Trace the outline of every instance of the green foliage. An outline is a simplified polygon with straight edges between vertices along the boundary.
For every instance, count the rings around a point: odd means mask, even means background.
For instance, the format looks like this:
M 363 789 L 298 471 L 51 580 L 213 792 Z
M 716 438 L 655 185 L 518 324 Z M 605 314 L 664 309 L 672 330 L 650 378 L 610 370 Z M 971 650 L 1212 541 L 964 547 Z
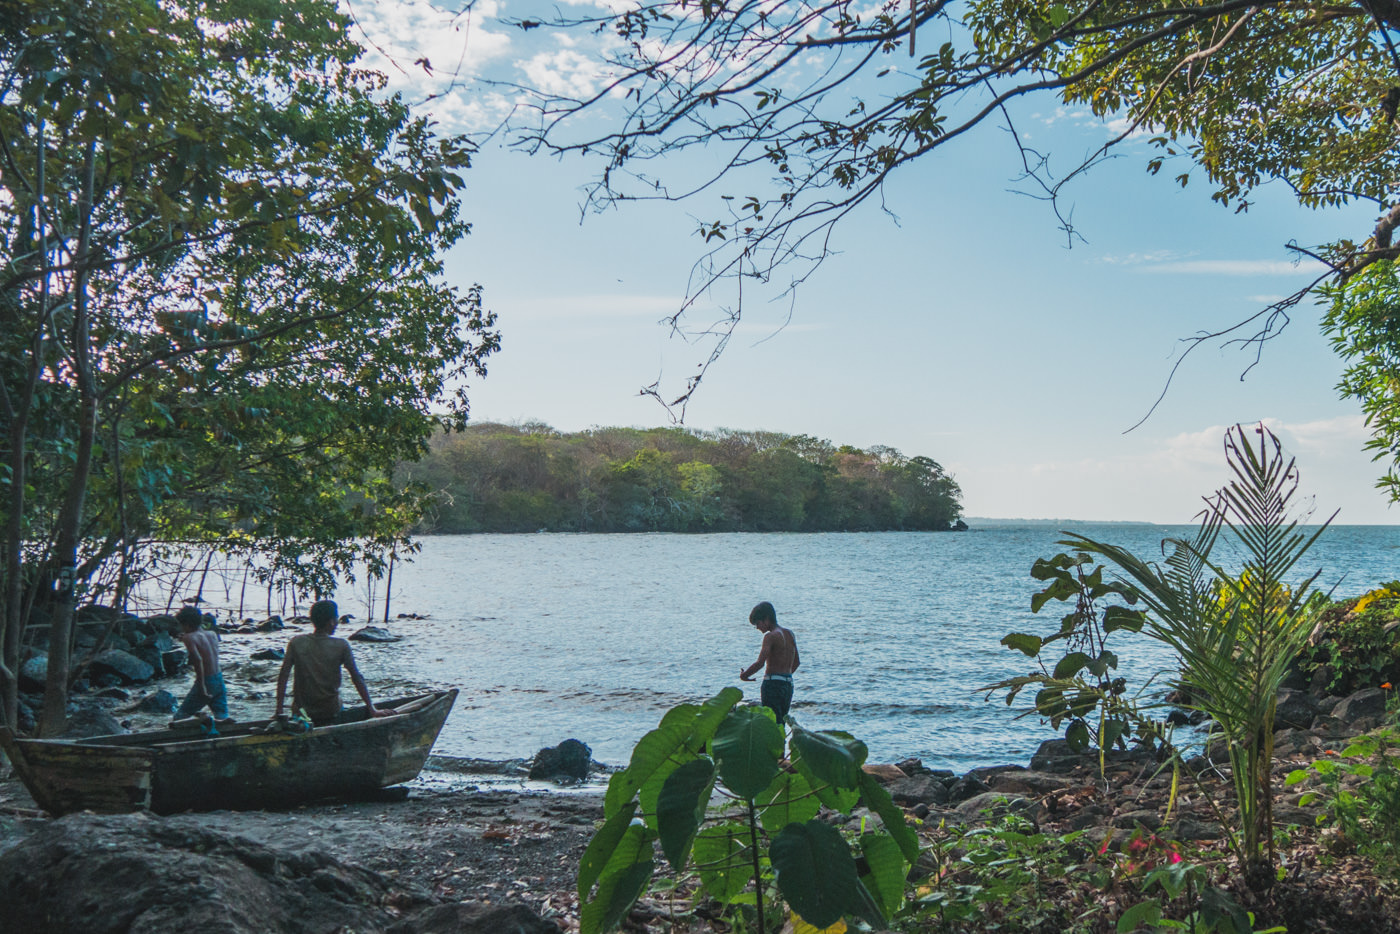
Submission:
M 1298 666 L 1305 676 L 1312 676 L 1317 669 L 1325 667 L 1332 674 L 1325 687 L 1332 694 L 1345 695 L 1364 688 L 1400 683 L 1400 580 L 1382 586 L 1362 596 L 1332 603 L 1320 612 L 1317 630 L 1299 659 Z
M 1395 402 L 1395 386 L 1400 374 L 1400 279 L 1393 260 L 1384 258 L 1349 278 L 1330 284 L 1319 293 L 1328 306 L 1321 324 L 1333 347 L 1348 365 L 1337 388 L 1344 397 L 1359 400 L 1372 436 L 1365 446 L 1387 469 L 1376 485 L 1386 492 L 1392 502 L 1400 501 L 1400 409 Z
M 919 854 L 917 837 L 887 793 L 862 770 L 866 747 L 848 735 L 791 730 L 792 763 L 782 762 L 784 732 L 765 708 L 736 708 L 743 694 L 731 686 L 701 705 L 683 704 L 664 715 L 660 724 L 637 743 L 627 768 L 613 776 L 605 800 L 605 818 L 581 860 L 578 884 L 583 934 L 616 930 L 646 886 L 653 869 L 656 843 L 674 872 L 696 874 L 702 891 L 732 908 L 753 904 L 759 932 L 768 930 L 765 909 L 775 892 L 805 922 L 821 930 L 845 918 L 860 918 L 879 928 L 904 902 L 904 878 Z M 829 824 L 815 818 L 820 801 L 835 802 L 848 814 L 862 795 L 887 829 L 865 833 L 855 843 Z M 710 802 L 717 791 L 728 803 L 716 806 Z
M 1030 575 L 1047 586 L 1031 598 L 1031 610 L 1038 613 L 1053 601 L 1072 602 L 1072 609 L 1061 618 L 1059 630 L 1044 636 L 1013 632 L 1002 638 L 1001 643 L 1036 660 L 1040 670 L 978 689 L 987 692 L 1005 690 L 1008 706 L 1024 688 L 1038 687 L 1033 712 L 1048 720 L 1053 728 L 1062 730 L 1071 747 L 1082 752 L 1092 744 L 1103 750 L 1125 746 L 1135 732 L 1140 741 L 1151 744 L 1164 738 L 1165 726 L 1147 716 L 1134 698 L 1126 697 L 1126 680 L 1114 675 L 1120 658 L 1106 646 L 1109 635 L 1116 631 L 1139 632 L 1144 624 L 1144 613 L 1117 603 L 1100 608 L 1100 601 L 1114 597 L 1130 605 L 1139 599 L 1133 588 L 1121 582 L 1104 579 L 1104 567 L 1093 565 L 1090 555 L 1080 552 L 1036 560 Z M 1063 643 L 1064 654 L 1050 666 L 1041 653 L 1057 643 Z
M 1400 879 L 1400 734 L 1393 729 L 1386 729 L 1356 739 L 1336 757 L 1316 760 L 1308 770 L 1294 770 L 1286 779 L 1287 786 L 1294 786 L 1311 778 L 1322 785 L 1321 790 L 1308 791 L 1299 800 L 1304 805 L 1321 800 L 1325 807 L 1317 821 L 1331 824 L 1381 871 L 1394 879 Z
M 738 531 L 945 530 L 955 527 L 961 513 L 959 487 L 937 463 L 926 457 L 907 458 L 891 448 L 877 447 L 864 451 L 808 437 L 756 432 L 600 428 L 578 433 L 558 433 L 542 425 L 512 426 L 485 424 L 435 438 L 425 459 L 400 465 L 397 477 L 434 490 L 438 504 L 421 528 L 430 532 L 525 531 Z
M 402 547 L 422 507 L 421 490 L 389 482 L 394 463 L 417 456 L 434 430 L 466 422 L 465 379 L 479 374 L 498 341 L 477 290 L 460 291 L 442 282 L 441 254 L 468 232 L 457 199 L 474 148 L 463 138 L 440 138 L 384 87 L 383 76 L 361 68 L 347 18 L 328 0 L 187 2 L 11 0 L 0 18 L 0 77 L 6 90 L 0 121 L 5 163 L 0 179 L 0 406 L 4 412 L 0 512 L 6 530 L 5 627 L 24 625 L 21 593 L 61 569 L 82 584 L 119 565 L 119 597 L 143 569 L 145 541 L 181 542 L 262 557 L 261 568 L 275 580 L 308 591 L 330 588 L 336 572 Z

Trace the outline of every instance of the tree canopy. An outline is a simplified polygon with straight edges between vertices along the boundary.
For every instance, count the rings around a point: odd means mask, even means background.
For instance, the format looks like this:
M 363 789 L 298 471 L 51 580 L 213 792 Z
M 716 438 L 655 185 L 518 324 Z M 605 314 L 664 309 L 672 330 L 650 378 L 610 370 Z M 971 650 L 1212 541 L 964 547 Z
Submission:
M 302 588 L 328 587 L 336 571 L 403 541 L 418 512 L 415 493 L 388 482 L 393 463 L 417 455 L 434 429 L 466 423 L 465 379 L 481 373 L 498 339 L 476 289 L 462 292 L 442 282 L 440 254 L 469 231 L 456 201 L 473 149 L 464 138 L 440 136 L 384 88 L 384 77 L 360 67 L 346 16 L 327 0 L 0 0 L 0 400 L 4 546 L 3 677 L 7 715 L 12 723 L 20 640 L 37 607 L 51 624 L 44 730 L 62 725 L 73 605 L 107 587 L 118 606 L 141 569 L 140 551 L 152 541 L 196 543 L 273 556 L 267 570 Z
M 427 532 L 622 531 L 797 531 L 948 530 L 960 524 L 961 489 L 938 463 L 924 456 L 907 457 L 891 447 L 878 446 L 863 450 L 804 435 L 722 430 L 599 428 L 564 434 L 540 424 L 517 426 L 484 423 L 435 438 L 429 456 L 399 468 L 400 482 L 412 481 L 433 491 L 437 502 L 421 526 Z
M 590 97 L 540 94 L 537 122 L 522 142 L 537 151 L 596 154 L 603 162 L 589 199 L 598 208 L 636 199 L 716 196 L 700 227 L 708 246 L 681 311 L 724 280 L 769 279 L 785 270 L 795 286 L 827 255 L 832 229 L 855 208 L 879 196 L 888 178 L 988 124 L 1005 127 L 1024 164 L 1024 189 L 1052 204 L 1071 240 L 1076 232 L 1060 203 L 1068 183 L 1129 140 L 1149 142 L 1146 170 L 1171 176 L 1182 185 L 1202 176 L 1215 202 L 1245 211 L 1261 184 L 1281 182 L 1304 207 L 1374 204 L 1381 219 L 1337 243 L 1290 247 L 1325 264 L 1315 282 L 1223 331 L 1194 338 L 1262 345 L 1288 323 L 1291 311 L 1322 283 L 1343 284 L 1376 261 L 1395 259 L 1394 229 L 1400 220 L 1395 114 L 1400 103 L 1400 5 L 1388 0 L 1210 0 L 1186 5 L 1135 0 L 888 0 L 870 5 L 841 0 L 804 0 L 779 4 L 748 0 L 644 0 L 633 5 L 519 21 L 517 25 L 597 33 L 606 78 Z M 1123 130 L 1084 159 L 1052 175 L 1048 154 L 1028 148 L 1017 126 L 1018 105 L 1038 94 L 1119 122 Z M 695 178 L 694 162 L 667 158 L 700 147 L 723 153 L 715 172 Z M 1382 459 L 1400 444 L 1393 420 L 1378 420 L 1366 404 Z M 668 402 L 683 406 L 703 370 Z M 735 303 L 730 327 L 743 310 Z

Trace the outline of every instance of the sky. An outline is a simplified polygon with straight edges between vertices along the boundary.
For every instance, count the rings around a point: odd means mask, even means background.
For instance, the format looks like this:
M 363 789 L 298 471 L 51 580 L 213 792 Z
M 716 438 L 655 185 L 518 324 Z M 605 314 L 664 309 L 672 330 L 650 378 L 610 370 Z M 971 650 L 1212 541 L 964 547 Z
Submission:
M 1014 190 L 1020 162 L 1005 132 L 989 125 L 893 176 L 881 206 L 868 204 L 836 229 L 833 255 L 792 297 L 747 302 L 741 326 L 685 411 L 686 426 L 809 434 L 860 447 L 882 444 L 939 461 L 960 483 L 966 516 L 1190 522 L 1227 475 L 1221 442 L 1228 425 L 1264 421 L 1296 459 L 1316 516 L 1347 524 L 1395 524 L 1400 516 L 1374 484 L 1383 471 L 1362 448 L 1368 437 L 1358 402 L 1340 399 L 1335 389 L 1344 367 L 1318 329 L 1319 308 L 1304 303 L 1254 367 L 1254 351 L 1204 345 L 1185 360 L 1154 410 L 1188 336 L 1232 324 L 1309 282 L 1314 269 L 1294 262 L 1286 243 L 1314 246 L 1345 236 L 1362 239 L 1374 224 L 1374 208 L 1305 212 L 1280 188 L 1262 190 L 1247 214 L 1214 205 L 1203 182 L 1180 188 L 1167 172 L 1146 174 L 1147 145 L 1135 141 L 1075 183 L 1068 196 L 1082 241 L 1069 248 L 1049 207 Z M 462 198 L 473 233 L 446 258 L 448 277 L 461 285 L 480 283 L 502 333 L 502 348 L 469 394 L 476 421 L 541 421 L 566 432 L 597 426 L 672 425 L 672 414 L 638 390 L 658 380 L 673 389 L 708 356 L 708 346 L 676 336 L 661 320 L 678 309 L 703 244 L 694 233 L 705 204 L 637 203 L 601 214 L 582 213 L 583 189 L 602 167 L 515 152 L 498 126 L 514 102 L 491 78 L 576 90 L 596 81 L 594 61 L 575 39 L 509 29 L 500 19 L 529 12 L 510 0 L 478 2 L 467 13 L 397 0 L 361 0 L 349 6 L 372 63 L 444 132 L 465 132 L 483 141 Z M 1046 97 L 1028 102 L 1017 115 L 1022 136 L 1067 168 L 1109 136 L 1113 128 Z M 703 151 L 676 171 L 706 167 Z

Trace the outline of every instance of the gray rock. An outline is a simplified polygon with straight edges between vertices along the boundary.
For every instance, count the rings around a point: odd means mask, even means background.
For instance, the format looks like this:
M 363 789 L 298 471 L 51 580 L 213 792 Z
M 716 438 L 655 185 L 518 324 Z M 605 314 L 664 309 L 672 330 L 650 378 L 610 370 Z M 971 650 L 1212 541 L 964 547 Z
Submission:
M 375 643 L 388 643 L 401 641 L 403 637 L 391 633 L 382 627 L 374 626 L 367 626 L 347 637 L 355 641 Z
M 1141 826 L 1153 831 L 1161 824 L 1159 812 L 1154 808 L 1129 811 L 1114 816 L 1113 821 L 1114 826 L 1118 828 L 1131 829 Z
M 160 614 L 148 618 L 147 621 L 154 631 L 162 631 L 170 635 L 174 635 L 180 631 L 180 627 L 178 622 L 173 615 Z
M 1307 729 L 1311 727 L 1319 714 L 1320 709 L 1317 700 L 1304 691 L 1283 688 L 1278 691 L 1275 718 L 1275 729 Z
M 98 604 L 90 604 L 76 609 L 75 614 L 75 621 L 80 624 L 85 623 L 109 623 L 125 614 L 116 608 Z
M 110 649 L 101 653 L 92 661 L 90 668 L 95 682 L 104 674 L 114 675 L 121 680 L 117 683 L 129 684 L 149 681 L 155 674 L 155 669 L 148 663 L 127 652 L 115 649 Z
M 170 634 L 162 630 L 152 633 L 143 639 L 140 645 L 152 647 L 156 649 L 162 654 L 174 650 L 175 646 L 175 640 Z
M 452 928 L 419 926 L 412 919 L 433 903 L 426 892 L 405 888 L 379 874 L 344 863 L 315 849 L 276 848 L 201 826 L 198 818 L 155 819 L 141 814 L 104 816 L 76 814 L 45 823 L 16 845 L 0 853 L 0 891 L 6 892 L 6 931 L 67 931 L 88 934 L 185 934 L 190 931 L 216 931 L 222 934 L 320 934 L 336 931 L 383 934 L 393 925 L 397 934 L 446 931 Z M 513 932 L 507 915 L 494 931 Z
M 1030 769 L 1039 771 L 1058 772 L 1070 771 L 1084 760 L 1084 754 L 1073 749 L 1066 739 L 1053 739 L 1043 742 L 1030 759 Z
M 99 698 L 115 700 L 123 702 L 130 700 L 131 696 L 129 692 L 123 689 L 115 687 L 108 687 L 95 692 L 94 696 Z
M 587 745 L 576 739 L 567 739 L 555 747 L 542 748 L 535 756 L 529 774 L 529 779 L 556 781 L 582 781 L 586 779 L 591 762 L 591 750 Z
M 1379 718 L 1385 714 L 1387 692 L 1380 688 L 1366 688 L 1347 696 L 1332 709 L 1331 716 L 1351 727 L 1358 727 L 1357 721 L 1367 718 Z
M 991 792 L 989 786 L 970 775 L 955 780 L 948 789 L 949 793 L 948 800 L 954 803 L 966 801 Z
M 42 653 L 37 653 L 22 663 L 20 671 L 20 689 L 27 691 L 43 691 L 47 675 L 47 656 Z
M 907 807 L 918 805 L 942 805 L 949 800 L 949 790 L 942 780 L 932 775 L 924 773 L 912 775 L 892 781 L 887 787 L 895 803 Z
M 284 630 L 286 626 L 282 618 L 278 615 L 274 615 L 261 622 L 256 624 L 254 628 L 258 631 L 267 632 L 279 631 Z
M 267 661 L 282 661 L 285 657 L 285 650 L 276 647 L 256 651 L 249 656 L 250 660 Z
M 134 708 L 136 712 L 154 714 L 170 714 L 175 712 L 179 703 L 176 697 L 168 691 L 162 689 L 148 695 L 138 702 Z
M 1038 803 L 1025 797 L 988 792 L 966 799 L 953 810 L 955 814 L 964 824 L 983 820 L 989 817 L 994 818 L 1015 814 L 1035 821 L 1041 808 Z
M 153 673 L 153 677 L 159 677 L 167 673 L 164 668 L 163 655 L 155 646 L 142 645 L 132 648 L 129 654 L 151 666 Z
M 118 633 L 132 645 L 142 645 L 157 632 L 157 628 L 150 621 L 141 619 L 137 617 L 128 615 L 118 625 Z
M 128 731 L 109 713 L 99 707 L 84 706 L 69 712 L 66 731 L 61 735 L 65 738 L 83 738 L 124 733 Z
M 162 653 L 162 665 L 167 674 L 178 674 L 188 663 L 188 656 L 186 650 L 181 649 L 173 649 L 167 652 Z
M 989 778 L 987 784 L 993 791 L 1026 795 L 1042 795 L 1057 791 L 1062 791 L 1076 784 L 1072 779 L 1056 775 L 1028 770 L 1003 773 Z

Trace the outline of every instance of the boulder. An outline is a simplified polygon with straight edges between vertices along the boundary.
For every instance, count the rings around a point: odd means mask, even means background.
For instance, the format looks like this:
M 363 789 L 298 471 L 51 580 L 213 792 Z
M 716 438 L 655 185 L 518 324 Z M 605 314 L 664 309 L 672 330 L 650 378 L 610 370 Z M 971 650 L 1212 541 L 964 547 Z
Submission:
M 129 654 L 151 666 L 155 677 L 160 677 L 167 673 L 164 668 L 163 653 L 154 646 L 142 645 L 131 649 Z
M 188 663 L 188 654 L 182 647 L 162 653 L 162 665 L 166 673 L 171 675 L 179 673 Z
M 986 792 L 967 799 L 956 807 L 954 813 L 964 823 L 973 823 L 980 822 L 990 817 L 995 818 L 1015 814 L 1034 821 L 1040 809 L 1039 803 L 1024 797 L 990 792 Z
M 119 734 L 127 732 L 120 722 L 104 709 L 94 706 L 82 706 L 68 712 L 67 727 L 62 736 L 70 739 Z
M 154 676 L 155 670 L 151 665 L 128 652 L 117 649 L 108 649 L 94 658 L 89 667 L 95 682 L 104 674 L 114 675 L 120 679 L 119 683 L 130 684 L 148 681 Z
M 1072 779 L 1060 776 L 1029 770 L 1020 770 L 997 774 L 987 779 L 987 784 L 993 791 L 1037 796 L 1068 789 L 1076 784 Z
M 46 823 L 0 856 L 0 891 L 6 892 L 6 929 L 17 931 L 71 931 L 86 934 L 185 934 L 190 931 L 216 931 L 222 934 L 317 934 L 351 930 L 364 934 L 414 934 L 454 929 L 418 925 L 414 918 L 434 901 L 425 891 L 405 888 L 379 874 L 347 864 L 316 850 L 278 849 L 201 826 L 197 818 L 156 819 L 142 814 L 102 816 L 75 814 Z M 507 918 L 493 931 L 512 932 Z M 515 928 L 533 934 L 538 928 Z
M 181 630 L 178 622 L 173 615 L 161 614 L 147 618 L 147 622 L 154 631 L 162 631 L 173 636 Z
M 167 632 L 161 630 L 152 633 L 145 637 L 138 645 L 152 647 L 163 653 L 172 651 L 175 647 L 175 639 Z
M 271 632 L 285 630 L 286 626 L 282 618 L 278 615 L 273 615 L 254 625 L 255 630 L 263 632 Z
M 882 782 L 887 784 L 906 777 L 908 774 L 895 765 L 875 763 L 862 765 L 862 771 Z
M 949 799 L 949 788 L 944 782 L 929 774 L 920 774 L 902 778 L 890 783 L 887 788 L 895 803 L 907 807 L 921 805 L 944 805 Z
M 21 664 L 19 679 L 20 683 L 20 689 L 26 691 L 43 691 L 47 675 L 47 656 L 42 653 L 36 653 Z
M 129 701 L 132 698 L 129 692 L 121 688 L 113 687 L 108 687 L 95 692 L 95 697 L 123 702 Z
M 157 628 L 151 622 L 128 614 L 118 625 L 117 632 L 126 640 L 133 645 L 141 645 L 157 633 Z
M 75 620 L 77 624 L 92 623 L 109 623 L 125 615 L 122 611 L 116 608 L 98 604 L 90 604 L 75 609 Z
M 948 801 L 955 803 L 962 802 L 990 793 L 990 787 L 973 776 L 969 775 L 955 780 L 948 788 Z
M 534 758 L 528 777 L 535 780 L 564 781 L 582 781 L 586 778 L 591 765 L 591 748 L 577 739 L 567 739 L 555 747 L 549 747 L 539 750 Z
M 1318 701 L 1305 691 L 1283 688 L 1278 691 L 1275 718 L 1275 729 L 1306 729 L 1311 728 L 1319 713 Z
M 355 641 L 378 643 L 387 643 L 401 641 L 403 637 L 392 634 L 384 628 L 376 626 L 367 626 L 352 634 L 348 638 Z
M 253 653 L 248 657 L 252 660 L 265 661 L 282 661 L 285 657 L 285 651 L 280 648 L 268 648 Z
M 1043 742 L 1030 759 L 1030 769 L 1038 771 L 1060 772 L 1071 771 L 1084 760 L 1084 753 L 1077 751 L 1065 739 L 1051 739 Z
M 1331 716 L 1347 726 L 1354 726 L 1364 718 L 1379 718 L 1383 716 L 1386 709 L 1387 691 L 1380 688 L 1366 688 L 1347 696 L 1335 706 L 1331 712 Z
M 174 713 L 179 703 L 176 697 L 168 691 L 161 689 L 141 699 L 134 707 L 134 712 L 163 715 Z

